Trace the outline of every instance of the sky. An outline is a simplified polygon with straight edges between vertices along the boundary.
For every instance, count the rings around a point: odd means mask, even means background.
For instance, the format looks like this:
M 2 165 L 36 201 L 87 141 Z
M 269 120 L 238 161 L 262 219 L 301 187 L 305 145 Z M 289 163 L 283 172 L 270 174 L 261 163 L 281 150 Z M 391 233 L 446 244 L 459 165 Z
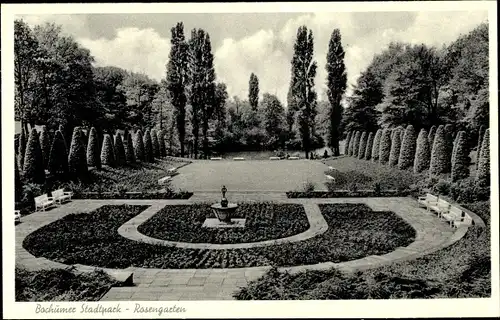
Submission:
M 179 20 L 184 23 L 186 39 L 193 28 L 202 28 L 210 34 L 217 81 L 226 83 L 229 95 L 247 99 L 249 78 L 252 71 L 259 78 L 260 94 L 267 92 L 276 95 L 285 105 L 290 79 L 290 70 L 294 43 L 298 27 L 304 25 L 313 31 L 315 59 L 319 67 L 315 83 L 319 99 L 325 99 L 326 83 L 326 55 L 331 34 L 335 28 L 340 29 L 344 49 L 349 88 L 355 83 L 358 76 L 370 63 L 375 55 L 383 51 L 390 42 L 397 41 L 426 44 L 440 47 L 455 40 L 461 34 L 465 34 L 487 19 L 487 11 L 432 11 L 402 12 L 337 12 L 297 13 L 251 13 L 127 14 L 97 14 L 29 15 L 17 16 L 32 26 L 46 22 L 53 22 L 62 26 L 63 32 L 73 36 L 81 45 L 89 49 L 96 61 L 96 66 L 112 65 L 136 72 L 141 72 L 158 81 L 164 78 L 170 49 L 170 30 Z

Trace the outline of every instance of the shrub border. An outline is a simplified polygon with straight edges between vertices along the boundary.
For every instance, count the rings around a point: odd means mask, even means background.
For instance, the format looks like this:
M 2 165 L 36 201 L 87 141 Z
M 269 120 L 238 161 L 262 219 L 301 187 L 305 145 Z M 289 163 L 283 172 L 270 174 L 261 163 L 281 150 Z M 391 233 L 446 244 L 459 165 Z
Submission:
M 286 192 L 287 198 L 360 198 L 383 197 L 406 197 L 410 195 L 410 190 L 386 190 L 378 192 L 372 189 L 367 189 L 363 190 L 354 191 L 346 190 L 324 191 L 314 191 L 310 192 L 300 191 L 290 191 Z
M 195 193 L 191 192 L 178 192 L 174 193 L 162 192 L 126 192 L 122 193 L 116 192 L 84 192 L 80 193 L 75 193 L 71 199 L 141 199 L 148 200 L 152 199 L 165 200 L 165 199 L 170 200 L 176 199 L 187 200 Z

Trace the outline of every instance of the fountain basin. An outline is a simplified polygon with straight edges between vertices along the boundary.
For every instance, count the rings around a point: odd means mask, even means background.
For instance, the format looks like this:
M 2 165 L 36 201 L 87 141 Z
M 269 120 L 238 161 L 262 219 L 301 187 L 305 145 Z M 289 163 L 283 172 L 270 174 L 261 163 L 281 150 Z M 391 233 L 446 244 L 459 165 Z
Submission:
M 216 204 L 211 205 L 212 210 L 219 221 L 226 223 L 231 223 L 231 219 L 234 215 L 235 212 L 238 207 L 239 206 L 235 203 L 228 203 L 227 207 L 223 207 L 220 203 L 216 203 Z

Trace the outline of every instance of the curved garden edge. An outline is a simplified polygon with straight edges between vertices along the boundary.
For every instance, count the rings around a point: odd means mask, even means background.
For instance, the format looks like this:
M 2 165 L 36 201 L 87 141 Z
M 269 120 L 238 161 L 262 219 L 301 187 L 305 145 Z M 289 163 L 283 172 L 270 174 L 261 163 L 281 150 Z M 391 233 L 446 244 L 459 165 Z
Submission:
M 468 232 L 468 226 L 458 228 L 442 241 L 420 251 L 410 248 L 416 243 L 425 243 L 425 238 L 422 234 L 422 228 L 414 226 L 408 219 L 410 215 L 399 212 L 393 209 L 388 209 L 399 215 L 417 230 L 417 236 L 415 241 L 407 247 L 397 249 L 381 256 L 370 256 L 355 260 L 338 263 L 326 262 L 317 264 L 278 268 L 278 270 L 293 273 L 309 270 L 323 270 L 335 268 L 345 272 L 355 272 L 375 268 L 398 261 L 411 260 L 440 250 L 453 244 L 462 238 Z M 20 260 L 29 260 L 36 261 L 37 268 L 66 268 L 71 266 L 47 259 L 42 257 L 38 258 L 30 254 L 22 245 L 25 237 L 34 231 L 73 212 L 62 211 L 55 214 L 51 211 L 37 213 L 35 216 L 30 216 L 23 224 L 17 226 L 16 229 L 29 222 L 29 218 L 35 218 L 32 224 L 26 226 L 27 232 L 16 237 L 16 264 Z M 114 275 L 121 272 L 136 272 L 140 273 L 151 272 L 156 273 L 161 272 L 191 274 L 202 271 L 209 271 L 213 273 L 241 272 L 260 273 L 269 270 L 271 266 L 248 267 L 242 268 L 198 269 L 162 269 L 135 267 L 130 267 L 123 269 L 104 268 L 75 264 L 74 266 L 78 272 L 90 272 L 96 269 L 103 270 L 109 274 Z M 283 203 L 338 203 L 342 201 L 346 203 L 353 202 L 357 203 L 361 202 L 367 204 L 375 211 L 382 211 L 374 206 L 370 198 L 360 199 L 346 198 L 348 199 L 286 199 Z M 86 203 L 85 207 L 86 211 L 90 212 L 106 204 L 151 204 L 151 201 L 143 200 L 122 200 L 102 201 L 96 200 L 90 201 L 79 200 Z M 176 201 L 168 200 L 156 205 L 162 206 L 170 204 L 188 204 L 193 202 L 186 200 L 180 200 Z M 397 203 L 391 203 L 391 198 L 384 198 L 389 207 L 399 208 Z M 416 201 L 409 198 L 401 198 L 412 203 L 407 205 L 412 206 L 416 209 Z M 48 219 L 40 223 L 40 215 L 44 215 Z
M 118 229 L 118 233 L 122 236 L 131 240 L 152 244 L 167 246 L 172 246 L 189 249 L 208 249 L 212 250 L 235 249 L 242 249 L 267 246 L 282 244 L 288 242 L 293 242 L 305 240 L 321 234 L 328 230 L 328 225 L 321 212 L 316 204 L 305 204 L 304 209 L 310 226 L 308 230 L 288 237 L 249 243 L 221 244 L 205 243 L 194 243 L 157 239 L 143 234 L 138 231 L 138 226 L 154 216 L 164 206 L 159 206 L 153 205 L 128 221 Z

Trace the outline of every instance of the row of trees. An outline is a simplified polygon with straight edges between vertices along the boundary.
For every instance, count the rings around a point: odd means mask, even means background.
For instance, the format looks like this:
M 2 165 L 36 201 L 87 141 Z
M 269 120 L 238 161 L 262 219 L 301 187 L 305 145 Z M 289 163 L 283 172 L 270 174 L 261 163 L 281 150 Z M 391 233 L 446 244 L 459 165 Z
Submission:
M 393 129 L 378 129 L 375 134 L 368 132 L 352 131 L 347 134 L 345 154 L 354 157 L 384 164 L 403 170 L 411 170 L 415 173 L 421 173 L 427 171 L 431 177 L 437 177 L 451 173 L 451 180 L 455 182 L 469 177 L 471 160 L 469 156 L 471 151 L 469 146 L 466 131 L 455 133 L 450 125 L 433 126 L 429 132 L 425 129 L 421 129 L 418 135 L 412 125 L 408 125 L 405 129 L 401 127 Z M 481 128 L 477 145 L 478 155 L 476 175 L 477 186 L 484 187 L 489 186 L 490 178 L 489 129 Z
M 438 48 L 428 46 L 424 44 L 414 45 L 402 43 L 393 43 L 385 50 L 377 55 L 358 79 L 352 96 L 348 98 L 349 107 L 345 112 L 343 126 L 346 132 L 353 131 L 375 132 L 378 128 L 404 126 L 410 124 L 418 131 L 422 128 L 429 128 L 434 125 L 453 124 L 456 129 L 467 132 L 469 143 L 473 144 L 479 134 L 480 126 L 489 127 L 489 57 L 488 24 L 484 22 L 467 34 L 461 36 L 449 45 Z
M 74 128 L 71 142 L 68 146 L 61 129 L 56 131 L 53 137 L 49 137 L 50 133 L 45 126 L 39 133 L 35 128 L 31 130 L 27 138 L 25 134 L 21 134 L 18 150 L 16 154 L 16 180 L 18 175 L 24 182 L 29 183 L 44 184 L 47 171 L 54 179 L 61 180 L 71 179 L 85 181 L 88 177 L 88 172 L 90 168 L 100 169 L 104 166 L 113 167 L 118 167 L 139 162 L 154 162 L 156 158 L 162 158 L 167 156 L 167 146 L 164 131 L 146 130 L 144 135 L 140 129 L 135 133 L 134 140 L 131 133 L 126 129 L 123 135 L 119 132 L 114 136 L 110 134 L 100 135 L 95 128 L 91 128 L 88 135 L 79 127 Z

